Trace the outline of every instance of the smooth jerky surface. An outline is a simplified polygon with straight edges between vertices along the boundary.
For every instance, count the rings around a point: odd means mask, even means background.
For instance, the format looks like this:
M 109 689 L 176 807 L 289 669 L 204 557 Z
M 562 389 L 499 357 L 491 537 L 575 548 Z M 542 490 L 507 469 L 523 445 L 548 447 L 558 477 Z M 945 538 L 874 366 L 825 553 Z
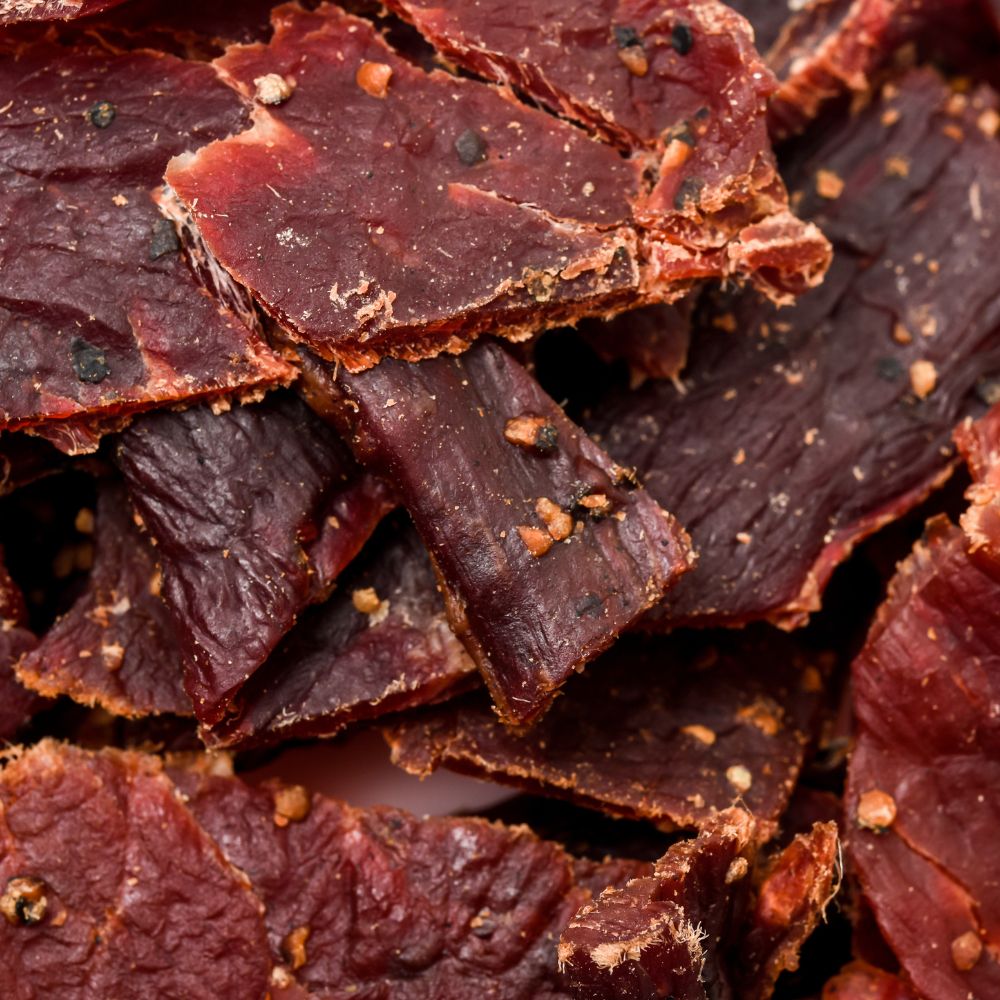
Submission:
M 848 820 L 850 856 L 880 930 L 918 994 L 944 999 L 995 995 L 1000 989 L 1000 968 L 994 947 L 1000 932 L 1000 865 L 996 859 L 994 832 L 1000 819 L 993 789 L 1000 778 L 1000 728 L 996 716 L 1000 670 L 1000 633 L 996 611 L 1000 597 L 1000 562 L 974 538 L 940 518 L 930 523 L 924 538 L 899 569 L 853 669 L 853 693 L 858 735 L 848 774 L 845 808 Z M 999 426 L 995 412 L 981 429 L 985 437 Z M 981 485 L 983 469 L 973 463 L 973 474 Z M 1000 439 L 993 437 L 991 450 L 995 460 Z M 927 904 L 914 908 L 913 898 L 925 899 Z
M 239 710 L 202 734 L 209 746 L 244 747 L 309 736 L 332 736 L 351 723 L 434 702 L 475 679 L 475 667 L 448 624 L 430 560 L 417 533 L 403 517 L 388 520 L 343 575 L 330 599 L 307 612 L 240 693 Z
M 673 845 L 656 864 L 653 874 L 607 890 L 577 914 L 559 940 L 559 962 L 566 977 L 580 1000 L 615 1000 L 622 997 L 665 998 L 698 1000 L 731 995 L 730 979 L 724 955 L 735 939 L 750 899 L 750 870 L 754 860 L 754 821 L 748 812 L 735 808 L 717 814 L 696 838 Z
M 995 96 L 988 90 L 954 95 L 932 71 L 922 69 L 885 88 L 878 102 L 827 124 L 789 158 L 789 175 L 805 216 L 814 218 L 833 241 L 837 255 L 824 283 L 789 309 L 775 310 L 751 295 L 724 298 L 705 308 L 695 329 L 682 394 L 669 383 L 650 383 L 635 391 L 616 393 L 597 406 L 585 426 L 618 461 L 636 467 L 649 492 L 687 526 L 700 556 L 698 566 L 646 621 L 651 628 L 767 619 L 784 626 L 799 625 L 816 608 L 831 573 L 860 539 L 909 510 L 948 475 L 954 461 L 950 431 L 965 414 L 981 411 L 982 381 L 1000 372 L 1000 260 L 992 251 L 998 234 L 994 206 L 1000 203 L 1000 147 L 987 126 L 995 112 Z
M 205 66 L 150 52 L 116 54 L 84 44 L 71 48 L 45 42 L 19 46 L 6 42 L 0 62 L 0 89 L 10 95 L 0 114 L 0 428 L 30 427 L 69 452 L 94 450 L 101 431 L 120 424 L 135 411 L 169 403 L 242 392 L 288 380 L 292 372 L 240 318 L 201 288 L 184 259 L 173 226 L 160 215 L 151 197 L 170 156 L 243 127 L 244 104 Z
M 327 407 L 364 465 L 394 484 L 430 552 L 446 594 L 450 622 L 483 673 L 502 719 L 523 724 L 543 712 L 567 677 L 601 652 L 690 567 L 687 539 L 683 529 L 573 424 L 521 365 L 496 344 L 483 342 L 459 358 L 441 357 L 414 364 L 389 359 L 367 373 L 333 378 L 328 369 L 314 371 L 313 404 Z
M 50 627 L 37 646 L 17 666 L 18 676 L 29 688 L 51 698 L 64 694 L 88 706 L 98 705 L 117 715 L 142 716 L 166 712 L 189 716 L 193 708 L 183 686 L 183 661 L 170 612 L 159 596 L 161 578 L 156 563 L 156 552 L 135 524 L 125 488 L 118 481 L 99 481 L 94 527 L 94 562 L 84 590 L 69 610 Z
M 498 723 L 485 697 L 472 696 L 406 719 L 387 731 L 395 763 L 414 773 L 427 774 L 438 765 L 562 797 L 623 816 L 649 819 L 666 826 L 699 826 L 738 799 L 754 812 L 761 836 L 772 835 L 797 779 L 822 696 L 821 660 L 778 632 L 759 630 L 755 633 L 679 636 L 666 640 L 623 639 L 582 677 L 575 678 L 545 716 L 525 733 L 515 733 Z
M 0 775 L 0 888 L 4 920 L 0 918 L 0 991 L 13 1000 L 47 996 L 83 1000 L 97 996 L 136 1000 L 153 996 L 196 996 L 262 998 L 267 990 L 270 962 L 261 905 L 244 876 L 233 867 L 179 799 L 156 758 L 108 750 L 98 755 L 46 741 L 9 759 Z
M 534 4 L 530 16 L 503 0 L 392 0 L 389 6 L 411 21 L 450 61 L 495 82 L 508 85 L 648 161 L 652 179 L 635 204 L 636 218 L 655 238 L 647 248 L 652 268 L 669 277 L 676 255 L 696 254 L 706 262 L 706 275 L 732 273 L 749 278 L 775 300 L 787 300 L 819 281 L 829 261 L 829 247 L 817 229 L 803 224 L 788 212 L 787 194 L 778 174 L 767 131 L 766 106 L 776 82 L 755 51 L 750 26 L 732 10 L 714 0 L 608 0 L 572 5 L 552 0 Z
M 308 605 L 326 598 L 337 575 L 358 552 L 384 514 L 396 504 L 387 487 L 357 466 L 340 440 L 293 395 L 281 393 L 253 406 L 239 406 L 218 415 L 205 405 L 179 413 L 148 414 L 122 435 L 116 455 L 135 507 L 155 543 L 163 571 L 162 595 L 173 615 L 185 663 L 185 683 L 199 721 L 210 725 L 220 720 L 241 685 L 262 664 Z

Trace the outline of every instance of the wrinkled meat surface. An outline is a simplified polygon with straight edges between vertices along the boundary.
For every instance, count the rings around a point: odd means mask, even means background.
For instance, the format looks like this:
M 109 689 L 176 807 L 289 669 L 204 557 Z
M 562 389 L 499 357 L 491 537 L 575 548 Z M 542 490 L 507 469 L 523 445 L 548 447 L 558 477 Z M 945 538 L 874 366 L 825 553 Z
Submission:
M 1000 259 L 992 251 L 998 232 L 992 206 L 1000 202 L 1000 164 L 995 141 L 977 125 L 994 110 L 994 98 L 986 91 L 954 96 L 931 71 L 915 71 L 860 113 L 831 124 L 789 164 L 806 216 L 816 219 L 837 247 L 834 263 L 823 285 L 790 309 L 777 311 L 746 294 L 708 306 L 693 334 L 684 395 L 669 383 L 652 383 L 604 401 L 585 425 L 619 462 L 635 467 L 651 494 L 688 527 L 700 556 L 698 566 L 647 620 L 651 628 L 686 623 L 740 623 L 761 617 L 791 627 L 815 610 L 829 576 L 858 540 L 911 508 L 948 474 L 953 461 L 950 432 L 963 415 L 981 410 L 979 381 L 1000 371 Z
M 95 514 L 93 566 L 85 590 L 71 607 L 45 634 L 36 648 L 18 665 L 18 676 L 30 688 L 52 698 L 64 694 L 83 704 L 100 706 L 117 715 L 136 716 L 167 712 L 189 716 L 192 710 L 182 682 L 183 663 L 171 615 L 159 597 L 160 577 L 156 564 L 156 553 L 134 522 L 124 488 L 118 482 L 102 481 L 98 486 L 98 500 Z
M 736 808 L 717 814 L 696 838 L 676 844 L 656 863 L 653 875 L 633 880 L 621 888 L 608 888 L 598 899 L 582 908 L 562 935 L 559 946 L 559 962 L 577 997 L 588 1000 L 617 1000 L 622 997 L 665 998 L 697 1000 L 732 996 L 724 956 L 736 937 L 749 901 L 750 868 L 754 860 L 754 823 L 749 813 Z
M 441 357 L 414 364 L 389 359 L 367 373 L 336 378 L 316 368 L 313 405 L 327 406 L 362 462 L 396 486 L 431 554 L 446 591 L 450 621 L 483 673 L 502 719 L 522 724 L 541 714 L 569 675 L 600 652 L 661 595 L 690 564 L 684 530 L 573 424 L 508 352 L 485 341 L 459 358 Z
M 679 250 L 721 258 L 715 270 L 749 274 L 766 293 L 784 300 L 816 283 L 828 263 L 828 247 L 819 233 L 791 216 L 767 135 L 766 104 L 777 83 L 754 49 L 750 26 L 732 10 L 714 0 L 605 0 L 568 6 L 556 0 L 533 4 L 530 15 L 502 0 L 391 0 L 389 6 L 410 20 L 450 61 L 494 81 L 509 85 L 647 160 L 656 179 L 636 202 L 636 215 L 642 226 L 662 237 L 666 246 L 649 250 L 654 266 L 662 254 L 666 271 Z
M 122 436 L 117 454 L 133 502 L 156 546 L 163 571 L 162 595 L 173 615 L 185 663 L 185 683 L 199 721 L 210 725 L 220 720 L 241 685 L 262 664 L 308 605 L 326 598 L 337 575 L 358 552 L 384 514 L 395 504 L 384 484 L 359 469 L 335 434 L 292 394 L 274 394 L 259 405 L 237 407 L 217 415 L 205 405 L 181 413 L 148 413 Z
M 567 687 L 545 717 L 521 735 L 497 723 L 486 700 L 476 695 L 413 717 L 387 731 L 396 764 L 424 775 L 438 765 L 542 791 L 625 816 L 650 819 L 664 825 L 690 826 L 707 822 L 714 812 L 740 799 L 755 813 L 761 835 L 772 834 L 798 776 L 822 696 L 822 668 L 798 644 L 776 632 L 673 637 L 668 640 L 624 640 Z
M 289 379 L 291 371 L 254 331 L 200 287 L 183 257 L 175 230 L 160 214 L 151 196 L 171 155 L 241 128 L 246 116 L 242 102 L 208 67 L 149 52 L 113 55 L 101 49 L 40 44 L 6 49 L 0 63 L 0 90 L 9 95 L 0 119 L 0 427 L 31 427 L 68 452 L 94 450 L 101 430 L 118 424 L 131 412 L 171 402 L 238 392 Z
M 457 685 L 469 682 L 475 667 L 448 625 L 430 561 L 417 533 L 405 520 L 389 520 L 339 580 L 334 594 L 324 603 L 306 612 L 292 631 L 240 693 L 240 710 L 203 734 L 210 746 L 248 746 L 308 736 L 332 736 L 350 723 L 433 702 L 449 693 Z
M 125 2 L 125 0 L 0 0 L 0 25 L 29 21 L 42 21 L 74 19 L 101 12 Z
M 264 997 L 270 964 L 260 904 L 243 875 L 232 866 L 178 798 L 155 758 L 107 751 L 100 756 L 46 741 L 16 757 L 0 773 L 0 888 L 5 919 L 0 919 L 0 993 L 12 1000 L 29 1000 L 42 996 L 84 1000 L 98 996 L 135 1000 L 151 997 L 229 997 L 238 982 L 241 997 Z

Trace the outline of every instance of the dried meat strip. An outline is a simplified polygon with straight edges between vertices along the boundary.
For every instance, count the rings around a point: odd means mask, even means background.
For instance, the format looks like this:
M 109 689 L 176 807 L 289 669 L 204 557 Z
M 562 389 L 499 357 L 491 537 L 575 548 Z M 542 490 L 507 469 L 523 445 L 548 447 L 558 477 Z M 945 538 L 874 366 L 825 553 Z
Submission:
M 337 575 L 358 552 L 384 514 L 396 504 L 385 484 L 359 469 L 339 439 L 292 394 L 274 394 L 258 406 L 238 406 L 217 416 L 207 404 L 179 413 L 149 413 L 122 435 L 117 454 L 135 508 L 156 544 L 163 571 L 162 594 L 173 615 L 185 664 L 185 683 L 199 721 L 209 725 L 219 722 L 242 683 L 264 662 L 306 607 L 326 598 Z
M 561 0 L 536 1 L 529 17 L 503 0 L 390 0 L 389 6 L 410 20 L 441 53 L 462 67 L 498 83 L 512 85 L 535 100 L 648 160 L 655 181 L 636 200 L 635 210 L 640 226 L 664 241 L 649 245 L 651 265 L 669 275 L 677 253 L 720 258 L 705 271 L 749 276 L 772 298 L 786 301 L 817 283 L 829 262 L 829 246 L 815 227 L 802 224 L 791 213 L 768 138 L 766 105 L 777 83 L 754 49 L 752 31 L 744 19 L 717 0 L 615 0 L 568 4 Z
M 696 838 L 676 844 L 656 863 L 653 875 L 633 880 L 620 889 L 610 888 L 578 913 L 561 937 L 558 954 L 561 968 L 580 1000 L 616 1000 L 621 997 L 668 998 L 675 1000 L 699 1000 L 732 995 L 725 954 L 735 942 L 750 899 L 750 869 L 755 859 L 753 818 L 746 811 L 735 808 L 719 813 Z
M 15 1000 L 44 996 L 81 1000 L 98 996 L 135 1000 L 155 996 L 265 997 L 271 967 L 261 907 L 245 876 L 228 862 L 217 845 L 197 824 L 155 758 L 109 751 L 96 755 L 46 741 L 8 761 L 0 775 L 0 922 L 0 993 Z
M 93 567 L 85 589 L 69 611 L 47 631 L 36 648 L 19 661 L 18 678 L 31 689 L 49 697 L 66 695 L 86 705 L 98 705 L 117 715 L 133 717 L 167 712 L 185 716 L 192 713 L 191 702 L 183 687 L 183 662 L 171 615 L 159 596 L 160 575 L 154 550 L 134 522 L 124 488 L 114 480 L 99 483 L 93 539 L 95 546 Z
M 10 576 L 3 562 L 0 549 L 0 741 L 10 740 L 17 732 L 44 703 L 43 699 L 19 683 L 13 669 L 20 658 L 34 648 L 37 641 L 35 636 L 27 627 L 27 613 L 22 594 Z
M 75 19 L 102 12 L 119 5 L 126 0 L 0 0 L 0 25 L 11 24 L 28 21 L 46 21 Z
M 270 350 L 260 335 L 201 288 L 183 258 L 175 228 L 159 214 L 151 196 L 169 158 L 193 142 L 205 142 L 240 128 L 246 117 L 241 101 L 216 79 L 210 67 L 144 51 L 118 55 L 85 46 L 70 48 L 44 42 L 4 48 L 0 66 L 0 90 L 10 95 L 0 114 L 0 428 L 31 428 L 70 453 L 95 449 L 102 430 L 119 425 L 134 411 L 204 397 L 246 392 L 289 380 L 293 370 Z
M 284 641 L 241 691 L 239 710 L 202 734 L 209 747 L 247 747 L 296 738 L 334 735 L 350 723 L 433 702 L 447 696 L 456 686 L 468 683 L 476 668 L 449 627 L 432 567 L 418 535 L 406 522 L 395 519 L 385 524 L 338 581 L 336 592 L 323 604 L 306 612 Z
M 994 407 L 975 423 L 968 417 L 956 431 L 956 442 L 973 475 L 974 483 L 966 495 L 972 503 L 961 519 L 961 525 L 970 542 L 970 551 L 975 557 L 1000 567 L 1000 407 Z
M 253 787 L 234 778 L 210 774 L 203 769 L 171 772 L 198 821 L 223 847 L 231 863 L 246 873 L 264 904 L 272 954 L 282 964 L 273 980 L 279 988 L 303 990 L 306 997 L 383 996 L 399 1000 L 459 1000 L 486 995 L 502 1000 L 563 1000 L 571 995 L 562 987 L 556 966 L 557 937 L 577 909 L 591 897 L 586 884 L 608 885 L 648 871 L 648 864 L 614 862 L 604 865 L 574 861 L 555 845 L 537 839 L 524 827 L 507 827 L 477 819 L 431 818 L 421 820 L 389 806 L 360 811 L 294 786 Z
M 495 343 L 481 342 L 460 358 L 440 357 L 415 364 L 389 359 L 367 373 L 333 378 L 328 369 L 313 365 L 313 402 L 339 423 L 361 462 L 395 485 L 430 551 L 445 591 L 450 622 L 485 676 L 499 714 L 507 722 L 523 724 L 542 714 L 568 676 L 602 651 L 689 567 L 687 538 L 680 526 L 574 425 L 515 360 Z
M 772 630 L 713 636 L 672 637 L 668 640 L 621 640 L 605 657 L 568 685 L 545 717 L 521 735 L 498 724 L 484 698 L 470 697 L 411 717 L 386 730 L 395 763 L 414 773 L 425 775 L 438 765 L 566 798 L 622 816 L 651 819 L 664 826 L 693 826 L 708 822 L 714 813 L 740 799 L 756 816 L 760 836 L 772 836 L 799 774 L 822 697 L 823 656 L 811 656 L 789 638 Z
M 824 986 L 822 1000 L 921 1000 L 918 996 L 897 976 L 862 962 L 852 962 Z
M 995 711 L 1000 673 L 1000 636 L 996 613 L 1000 592 L 1000 565 L 983 554 L 977 540 L 940 517 L 929 524 L 924 538 L 900 567 L 852 672 L 858 735 L 848 774 L 845 809 L 852 826 L 848 847 L 866 899 L 882 933 L 918 994 L 943 999 L 998 995 L 1000 974 L 996 943 L 1000 938 L 1000 869 L 994 848 L 999 812 L 993 790 L 1000 779 L 1000 730 Z M 993 434 L 989 450 L 997 457 L 996 413 L 979 430 L 981 440 Z M 928 901 L 915 909 L 914 898 Z
M 996 99 L 988 90 L 955 96 L 933 72 L 909 73 L 869 107 L 824 128 L 788 164 L 806 216 L 815 218 L 835 244 L 838 254 L 823 286 L 803 297 L 794 308 L 778 311 L 745 294 L 707 308 L 695 328 L 683 395 L 668 383 L 653 383 L 607 398 L 584 425 L 619 462 L 635 467 L 652 495 L 689 528 L 701 561 L 647 621 L 651 629 L 682 624 L 738 624 L 762 617 L 786 627 L 801 624 L 814 609 L 833 570 L 860 539 L 910 509 L 947 476 L 953 464 L 950 431 L 964 415 L 982 410 L 979 381 L 1000 371 L 1000 259 L 991 252 L 997 237 L 995 206 L 1000 202 L 1000 159 L 995 138 L 979 126 L 996 115 Z

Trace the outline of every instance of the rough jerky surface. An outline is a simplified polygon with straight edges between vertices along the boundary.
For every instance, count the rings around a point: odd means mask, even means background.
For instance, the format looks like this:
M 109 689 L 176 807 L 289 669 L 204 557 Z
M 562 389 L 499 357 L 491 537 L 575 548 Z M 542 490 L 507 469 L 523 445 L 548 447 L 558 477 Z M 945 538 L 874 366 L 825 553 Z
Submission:
M 257 96 L 253 129 L 172 161 L 166 177 L 214 257 L 294 336 L 322 355 L 359 370 L 387 353 L 413 358 L 461 345 L 485 329 L 516 336 L 590 312 L 600 312 L 635 300 L 638 292 L 637 241 L 627 200 L 638 191 L 640 166 L 550 115 L 514 103 L 493 87 L 419 69 L 392 51 L 368 23 L 327 4 L 313 14 L 289 4 L 274 11 L 275 35 L 268 46 L 235 47 L 215 63 L 227 80 L 249 97 Z M 257 89 L 262 78 L 278 88 L 274 95 Z
M 649 248 L 651 262 L 669 275 L 674 255 L 702 254 L 707 274 L 743 273 L 776 299 L 787 299 L 816 283 L 829 261 L 829 246 L 818 232 L 789 214 L 786 192 L 778 174 L 767 131 L 766 104 L 777 83 L 754 50 L 752 32 L 744 19 L 716 0 L 610 0 L 570 5 L 554 0 L 531 4 L 530 11 L 500 0 L 394 0 L 388 5 L 406 17 L 451 61 L 490 80 L 513 86 L 554 111 L 579 123 L 648 161 L 654 180 L 634 206 L 639 223 L 665 242 Z
M 74 19 L 101 12 L 121 4 L 125 0 L 0 0 L 0 25 L 28 21 L 41 21 Z
M 656 864 L 653 875 L 633 880 L 620 889 L 612 887 L 578 913 L 562 936 L 559 946 L 559 964 L 580 1000 L 615 1000 L 622 997 L 665 998 L 700 1000 L 732 994 L 723 958 L 740 925 L 749 897 L 750 868 L 754 860 L 754 821 L 746 811 L 734 808 L 718 814 L 695 839 L 675 844 Z
M 822 695 L 822 672 L 795 642 L 773 631 L 731 635 L 672 637 L 668 640 L 621 640 L 605 657 L 568 685 L 545 717 L 521 735 L 498 724 L 485 699 L 475 695 L 403 721 L 388 732 L 395 764 L 424 775 L 438 765 L 563 797 L 624 816 L 650 819 L 665 826 L 705 824 L 715 812 L 741 799 L 756 817 L 761 836 L 773 834 L 798 775 Z
M 834 263 L 822 287 L 804 296 L 794 308 L 777 311 L 749 296 L 732 297 L 706 309 L 693 335 L 684 395 L 665 382 L 608 398 L 585 425 L 617 461 L 635 467 L 652 495 L 688 527 L 700 556 L 698 567 L 670 595 L 649 626 L 769 619 L 781 625 L 797 625 L 815 608 L 830 574 L 858 540 L 913 506 L 947 475 L 952 463 L 951 430 L 964 414 L 981 410 L 979 380 L 1000 372 L 1000 260 L 991 251 L 997 237 L 995 205 L 1000 204 L 1000 168 L 995 139 L 978 126 L 993 113 L 994 97 L 986 91 L 954 96 L 931 71 L 917 71 L 890 87 L 868 109 L 830 125 L 788 165 L 807 217 L 815 218 L 837 247 Z
M 395 484 L 428 548 L 447 592 L 450 621 L 485 676 L 500 715 L 505 721 L 523 723 L 540 715 L 569 675 L 603 650 L 689 567 L 687 537 L 672 517 L 666 513 L 570 421 L 523 368 L 499 346 L 483 342 L 460 358 L 440 357 L 414 365 L 392 359 L 361 375 L 326 378 L 320 391 L 362 463 Z
M 66 451 L 93 450 L 102 426 L 137 410 L 175 401 L 234 392 L 289 379 L 291 370 L 269 350 L 263 340 L 199 286 L 183 258 L 175 232 L 157 210 L 151 196 L 171 155 L 239 129 L 245 119 L 242 102 L 207 67 L 148 52 L 114 55 L 100 49 L 41 44 L 6 49 L 0 63 L 0 88 L 10 96 L 0 117 L 0 427 L 34 427 Z
M 149 413 L 122 436 L 117 456 L 134 505 L 156 545 L 163 571 L 162 594 L 174 617 L 185 662 L 185 684 L 199 720 L 209 725 L 219 721 L 241 685 L 267 658 L 305 607 L 326 597 L 336 576 L 360 549 L 382 516 L 395 504 L 384 485 L 359 469 L 335 434 L 292 394 L 276 394 L 256 406 L 239 406 L 218 415 L 205 405 L 180 413 Z
M 899 977 L 862 962 L 852 962 L 824 986 L 821 1000 L 920 1000 Z
M 471 681 L 476 668 L 449 627 L 430 561 L 417 533 L 405 520 L 389 520 L 339 580 L 336 591 L 325 603 L 304 613 L 302 619 L 240 693 L 241 710 L 202 734 L 210 746 L 241 746 L 265 744 L 295 738 L 333 735 L 352 722 L 379 717 L 394 711 L 427 704 L 444 696 L 456 685 Z
M 37 641 L 35 635 L 26 628 L 27 614 L 22 594 L 7 572 L 0 549 L 0 740 L 10 740 L 17 731 L 43 703 L 35 693 L 27 690 L 18 682 L 13 668 L 22 655 L 33 649 Z
M 105 997 L 132 998 L 196 996 L 264 998 L 270 964 L 260 904 L 241 873 L 235 870 L 177 797 L 155 758 L 107 751 L 99 756 L 46 741 L 9 761 L 0 774 L 0 884 L 13 912 L 0 921 L 0 993 L 12 1000 L 30 1000 L 41 995 L 71 1000 Z
M 30 688 L 52 698 L 64 694 L 85 705 L 99 705 L 116 715 L 139 716 L 167 712 L 190 716 L 192 703 L 183 689 L 183 662 L 171 615 L 159 596 L 160 578 L 154 549 L 136 526 L 124 488 L 117 482 L 103 481 L 99 484 L 96 513 L 94 563 L 86 588 L 69 611 L 48 630 L 37 647 L 20 662 L 17 675 Z

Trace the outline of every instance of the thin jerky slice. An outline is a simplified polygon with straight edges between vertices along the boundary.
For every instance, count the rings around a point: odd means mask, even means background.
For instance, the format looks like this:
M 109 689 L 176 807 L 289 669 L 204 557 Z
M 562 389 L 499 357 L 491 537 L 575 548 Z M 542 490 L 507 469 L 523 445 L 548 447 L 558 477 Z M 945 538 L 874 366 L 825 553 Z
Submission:
M 623 639 L 583 676 L 572 681 L 544 718 L 522 735 L 498 725 L 484 698 L 471 697 L 404 720 L 387 732 L 395 764 L 422 775 L 439 765 L 565 798 L 623 816 L 653 820 L 662 825 L 693 826 L 710 821 L 714 813 L 740 799 L 756 815 L 760 836 L 772 836 L 797 779 L 822 696 L 822 656 L 809 656 L 798 643 L 772 630 L 736 634 L 677 636 L 664 640 Z
M 585 125 L 626 150 L 642 152 L 655 178 L 634 205 L 640 225 L 665 241 L 648 249 L 654 267 L 672 268 L 671 257 L 682 250 L 698 254 L 715 251 L 728 262 L 715 264 L 716 273 L 744 273 L 775 299 L 786 300 L 817 283 L 829 262 L 829 246 L 816 229 L 792 217 L 768 138 L 766 105 L 777 83 L 754 49 L 752 29 L 743 18 L 717 0 L 606 0 L 568 5 L 557 0 L 534 3 L 529 18 L 502 0 L 391 0 L 389 6 L 410 20 L 450 60 L 493 81 L 514 87 L 560 114 Z
M 383 515 L 395 504 L 386 485 L 359 469 L 335 434 L 292 394 L 276 394 L 256 406 L 240 406 L 218 415 L 205 405 L 180 413 L 147 414 L 122 436 L 117 457 L 137 511 L 155 543 L 163 570 L 162 595 L 173 615 L 185 664 L 185 684 L 199 721 L 210 725 L 219 721 L 241 685 L 268 657 L 306 606 L 326 598 L 337 575 L 358 552 Z
M 328 405 L 362 463 L 394 484 L 429 549 L 445 589 L 450 622 L 486 678 L 499 714 L 506 722 L 527 723 L 545 710 L 566 678 L 602 651 L 691 565 L 686 535 L 679 525 L 578 429 L 511 356 L 495 344 L 483 342 L 459 358 L 441 357 L 415 364 L 388 359 L 369 373 L 325 379 L 314 392 L 319 405 Z
M 780 973 L 799 969 L 799 951 L 824 915 L 826 907 L 838 890 L 840 867 L 838 830 L 835 822 L 815 823 L 811 831 L 796 836 L 775 859 L 767 871 L 759 888 L 741 945 L 737 965 L 741 979 L 740 996 L 746 1000 L 770 997 Z
M 114 714 L 133 717 L 166 712 L 189 716 L 193 709 L 182 683 L 183 663 L 171 615 L 159 597 L 160 579 L 155 552 L 137 527 L 123 486 L 113 481 L 99 482 L 94 531 L 94 563 L 86 587 L 71 609 L 48 630 L 37 647 L 22 659 L 16 671 L 24 685 L 49 697 L 64 695 L 89 706 L 99 705 Z
M 42 21 L 75 19 L 107 10 L 126 1 L 124 0 L 0 0 L 0 25 L 29 21 Z
M 556 942 L 576 909 L 590 898 L 589 886 L 621 883 L 649 866 L 615 861 L 605 865 L 575 861 L 555 845 L 538 839 L 525 827 L 509 827 L 472 818 L 418 818 L 386 806 L 361 811 L 297 787 L 257 787 L 201 769 L 172 772 L 198 822 L 222 845 L 231 863 L 246 873 L 265 906 L 272 955 L 285 965 L 275 983 L 313 997 L 384 996 L 399 1000 L 457 1000 L 485 995 L 503 1000 L 568 998 L 556 970 Z
M 918 996 L 897 976 L 862 962 L 852 962 L 824 986 L 822 1000 L 921 1000 Z
M 602 313 L 639 300 L 638 249 L 627 199 L 639 190 L 641 167 L 548 114 L 518 105 L 494 88 L 437 72 L 428 74 L 391 50 L 371 24 L 326 4 L 314 13 L 287 4 L 273 13 L 275 29 L 271 44 L 233 47 L 215 64 L 226 80 L 255 103 L 252 129 L 173 160 L 166 173 L 172 192 L 162 203 L 167 210 L 187 216 L 204 248 L 296 339 L 354 371 L 370 366 L 386 353 L 412 359 L 463 346 L 485 329 L 516 337 L 590 313 Z
M 981 411 L 979 380 L 1000 371 L 1000 260 L 991 250 L 997 239 L 996 215 L 988 207 L 1000 203 L 1000 160 L 995 139 L 980 130 L 978 120 L 995 109 L 995 95 L 985 90 L 954 96 L 933 72 L 915 71 L 885 90 L 880 100 L 819 132 L 788 164 L 806 215 L 816 218 L 838 251 L 823 286 L 803 297 L 794 308 L 778 311 L 745 294 L 708 307 L 695 329 L 683 396 L 669 383 L 650 383 L 635 392 L 613 393 L 584 425 L 618 461 L 635 467 L 652 495 L 686 524 L 701 555 L 698 567 L 648 620 L 652 628 L 685 624 L 738 624 L 763 617 L 785 627 L 800 625 L 814 609 L 833 570 L 859 540 L 913 507 L 948 475 L 954 461 L 950 431 L 965 414 Z
M 695 839 L 676 844 L 657 862 L 652 876 L 633 880 L 621 889 L 611 888 L 579 912 L 562 935 L 559 946 L 559 964 L 578 997 L 597 1000 L 627 997 L 671 997 L 675 1000 L 699 1000 L 730 995 L 729 975 L 723 957 L 734 941 L 749 900 L 749 872 L 754 859 L 754 820 L 745 810 L 733 808 L 718 814 Z
M 45 996 L 82 1000 L 98 996 L 128 1000 L 158 996 L 264 997 L 271 965 L 260 904 L 241 872 L 234 869 L 180 801 L 156 758 L 110 751 L 96 755 L 46 741 L 10 760 L 0 774 L 0 881 L 3 917 L 0 921 L 0 992 L 16 1000 Z
M 44 704 L 44 700 L 20 684 L 12 668 L 23 655 L 33 649 L 37 641 L 36 637 L 27 627 L 27 613 L 22 594 L 10 576 L 3 562 L 3 554 L 0 548 L 0 740 L 9 740 Z
M 82 45 L 71 49 L 44 42 L 8 48 L 0 62 L 0 89 L 11 96 L 0 116 L 0 428 L 31 428 L 68 452 L 93 450 L 103 429 L 119 426 L 132 412 L 168 403 L 248 391 L 291 379 L 292 369 L 270 351 L 261 336 L 201 288 L 181 254 L 177 234 L 150 198 L 169 158 L 193 142 L 205 142 L 240 128 L 246 117 L 242 102 L 204 66 L 149 52 L 115 54 Z
M 425 705 L 446 696 L 457 685 L 469 682 L 476 668 L 449 627 L 430 561 L 417 533 L 406 521 L 395 519 L 383 527 L 338 582 L 336 592 L 325 603 L 306 612 L 294 629 L 241 691 L 239 711 L 202 735 L 209 747 L 253 746 L 301 737 L 332 736 L 354 721 L 376 718 L 401 709 Z

